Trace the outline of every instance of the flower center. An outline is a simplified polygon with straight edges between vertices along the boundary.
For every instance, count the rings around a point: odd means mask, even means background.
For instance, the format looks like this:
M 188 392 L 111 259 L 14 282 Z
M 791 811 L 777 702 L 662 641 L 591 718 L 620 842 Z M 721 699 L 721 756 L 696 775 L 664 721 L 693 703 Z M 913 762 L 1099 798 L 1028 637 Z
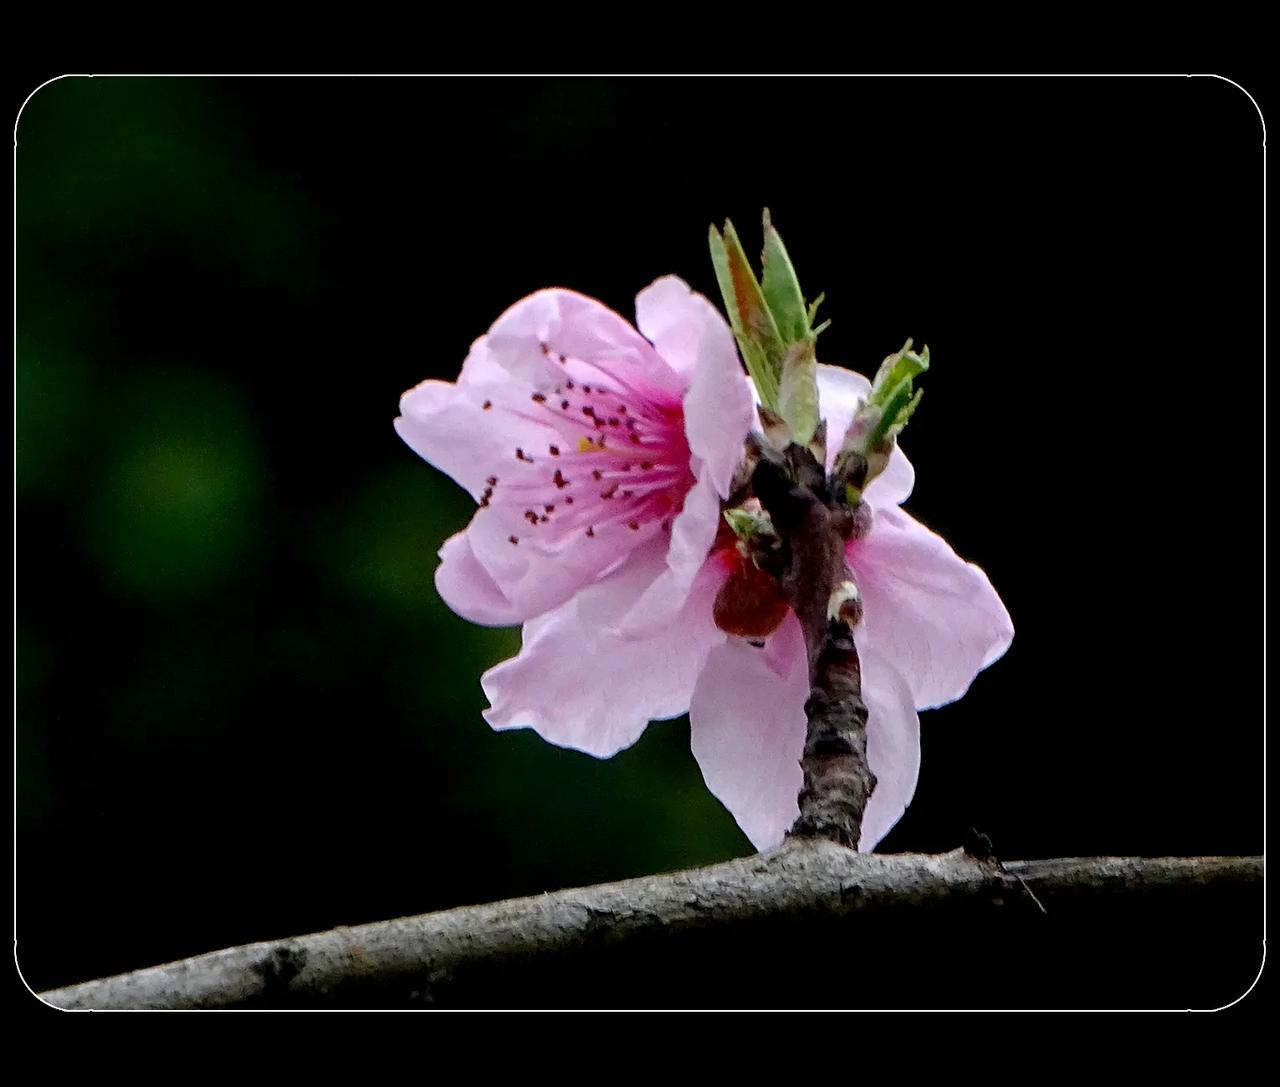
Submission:
M 627 388 L 614 381 L 583 381 L 564 376 L 557 384 L 531 394 L 526 408 L 517 408 L 515 414 L 548 428 L 548 442 L 541 447 L 512 449 L 513 469 L 509 476 L 489 478 L 480 504 L 519 510 L 528 528 L 509 537 L 514 545 L 526 534 L 542 544 L 557 549 L 572 540 L 668 531 L 694 481 L 680 400 Z

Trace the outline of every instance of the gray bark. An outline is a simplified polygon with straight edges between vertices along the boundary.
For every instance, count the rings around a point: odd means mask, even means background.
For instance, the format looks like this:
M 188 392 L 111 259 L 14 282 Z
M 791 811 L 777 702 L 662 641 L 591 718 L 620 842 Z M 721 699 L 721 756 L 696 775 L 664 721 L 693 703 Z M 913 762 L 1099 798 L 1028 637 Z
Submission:
M 585 948 L 607 960 L 628 948 L 689 948 L 702 940 L 743 938 L 746 948 L 762 923 L 793 920 L 808 928 L 821 923 L 855 927 L 872 917 L 960 916 L 976 907 L 1051 923 L 1056 912 L 1074 915 L 1120 903 L 1182 903 L 1198 895 L 1218 903 L 1235 894 L 1251 895 L 1261 882 L 1262 858 L 1090 858 L 1001 862 L 959 850 L 942 855 L 863 855 L 823 840 L 792 840 L 775 851 L 708 867 L 344 928 L 289 939 L 251 944 L 39 994 L 52 1006 L 64 1009 L 177 1009 L 279 1006 L 364 1006 L 397 1007 L 447 1004 L 455 987 L 494 969 L 550 972 Z M 504 1006 L 501 988 L 493 988 L 493 1006 Z M 682 1006 L 681 992 L 672 990 L 671 1006 Z

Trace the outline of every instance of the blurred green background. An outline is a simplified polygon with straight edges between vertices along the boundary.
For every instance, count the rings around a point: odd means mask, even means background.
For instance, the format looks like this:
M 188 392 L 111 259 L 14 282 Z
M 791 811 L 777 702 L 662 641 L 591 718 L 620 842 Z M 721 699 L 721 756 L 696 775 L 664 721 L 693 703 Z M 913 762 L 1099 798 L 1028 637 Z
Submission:
M 682 720 L 652 725 L 635 747 L 606 762 L 484 725 L 479 674 L 518 649 L 519 631 L 475 628 L 443 607 L 432 584 L 438 546 L 470 518 L 471 499 L 403 446 L 391 427 L 401 392 L 428 377 L 454 379 L 471 342 L 511 302 L 544 285 L 574 287 L 630 314 L 635 291 L 671 271 L 714 296 L 705 227 L 731 214 L 752 249 L 761 205 L 770 205 L 808 291 L 826 290 L 824 358 L 868 372 L 910 334 L 933 351 L 926 396 L 904 444 L 919 474 L 908 508 L 988 572 L 1015 619 L 1014 647 L 958 703 L 922 716 L 924 754 L 917 798 L 882 849 L 948 850 L 976 825 L 1005 857 L 1260 852 L 1261 736 L 1257 698 L 1256 570 L 1239 556 L 1261 481 L 1261 430 L 1240 424 L 1226 464 L 1189 405 L 1211 362 L 1261 328 L 1257 115 L 1235 88 L 1213 81 L 66 78 L 45 86 L 24 106 L 17 132 L 17 933 L 22 974 L 36 990 L 244 942 L 713 861 L 750 852 L 750 845 L 702 783 Z
M 35 989 L 234 942 L 714 860 L 749 850 L 730 817 L 702 786 L 682 720 L 653 727 L 635 748 L 607 762 L 548 746 L 530 732 L 493 734 L 481 719 L 480 672 L 518 650 L 519 631 L 475 628 L 444 608 L 431 583 L 439 544 L 470 518 L 471 499 L 402 446 L 390 427 L 400 391 L 427 376 L 454 377 L 469 341 L 517 295 L 477 280 L 466 286 L 487 316 L 453 315 L 422 279 L 400 283 L 402 339 L 384 336 L 367 278 L 391 273 L 350 262 L 377 193 L 346 188 L 372 179 L 346 156 L 327 116 L 276 137 L 249 116 L 265 102 L 282 125 L 295 104 L 293 88 L 188 80 L 66 79 L 40 90 L 22 116 L 19 140 L 17 420 L 18 555 L 19 961 Z

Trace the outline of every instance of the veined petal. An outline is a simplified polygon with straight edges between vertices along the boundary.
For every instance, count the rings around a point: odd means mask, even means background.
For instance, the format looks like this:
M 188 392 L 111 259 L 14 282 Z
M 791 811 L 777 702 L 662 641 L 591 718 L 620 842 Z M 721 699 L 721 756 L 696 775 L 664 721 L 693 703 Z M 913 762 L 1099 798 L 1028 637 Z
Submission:
M 827 364 L 819 363 L 817 370 L 821 415 L 827 421 L 827 470 L 830 471 L 856 409 L 869 395 L 871 384 L 865 376 L 855 371 Z
M 708 469 L 704 466 L 698 481 L 685 497 L 683 509 L 673 522 L 665 569 L 659 574 L 618 621 L 616 630 L 625 637 L 648 637 L 668 628 L 684 607 L 693 582 L 705 564 L 720 524 L 720 503 Z
M 545 389 L 568 374 L 573 380 L 605 382 L 648 399 L 678 402 L 686 382 L 625 319 L 596 300 L 573 291 L 555 288 L 538 291 L 514 304 L 496 320 L 486 339 L 494 361 L 522 383 L 534 389 Z
M 849 543 L 846 553 L 861 593 L 864 612 L 860 643 L 893 665 L 907 683 L 919 710 L 944 704 L 962 696 L 978 672 L 1002 656 L 1014 636 L 1011 618 L 982 569 L 961 559 L 943 539 L 903 511 L 892 507 L 878 510 L 868 537 Z
M 866 730 L 868 763 L 877 780 L 864 812 L 858 849 L 865 852 L 872 850 L 901 817 L 913 797 L 918 777 L 920 758 L 919 722 L 907 683 L 893 666 L 855 629 L 855 643 L 858 647 L 861 672 L 862 697 L 868 709 Z
M 624 640 L 606 628 L 664 568 L 662 552 L 653 549 L 637 553 L 616 573 L 586 588 L 560 607 L 525 624 L 520 655 L 486 672 L 481 683 L 492 705 L 484 716 L 495 729 L 530 727 L 549 742 L 606 758 L 636 741 L 649 721 L 684 714 L 707 654 L 726 637 L 711 622 L 712 604 L 724 574 L 716 564 L 709 564 L 691 588 L 685 608 L 671 628 L 644 639 Z
M 517 622 L 528 620 L 564 603 L 575 594 L 625 563 L 633 552 L 665 554 L 665 542 L 658 524 L 642 524 L 635 532 L 620 524 L 601 526 L 593 537 L 542 545 L 533 537 L 532 527 L 515 507 L 496 505 L 477 511 L 467 531 L 474 555 L 508 601 Z
M 435 380 L 425 381 L 404 393 L 400 402 L 401 415 L 394 422 L 397 433 L 416 453 L 464 487 L 480 501 L 491 477 L 505 476 L 512 467 L 513 450 L 524 447 L 541 449 L 554 433 L 542 422 L 496 408 L 495 402 L 512 395 L 509 377 L 495 365 L 482 338 L 473 345 L 456 384 Z
M 831 470 L 856 409 L 870 392 L 870 380 L 857 372 L 825 364 L 818 364 L 818 380 L 821 414 L 827 421 L 827 471 Z M 899 505 L 909 496 L 914 485 L 914 470 L 896 442 L 885 469 L 865 489 L 865 500 L 874 508 L 887 508 Z
M 710 469 L 712 482 L 721 497 L 727 497 L 731 480 L 742 458 L 744 442 L 752 423 L 752 390 L 738 356 L 732 332 L 717 308 L 676 276 L 668 276 L 654 282 L 636 297 L 637 325 L 667 363 L 686 378 L 689 386 L 684 398 L 685 428 L 691 452 Z
M 758 851 L 778 845 L 799 814 L 797 799 L 804 780 L 800 766 L 806 731 L 805 703 L 809 694 L 807 657 L 799 621 L 792 612 L 769 640 L 768 648 L 758 648 L 739 638 L 729 638 L 709 653 L 690 705 L 691 745 L 709 790 L 724 804 Z
M 515 626 L 520 620 L 520 615 L 512 606 L 488 572 L 475 556 L 466 532 L 456 534 L 445 541 L 438 555 L 442 561 L 435 574 L 435 583 L 440 596 L 455 613 L 474 623 L 490 626 Z

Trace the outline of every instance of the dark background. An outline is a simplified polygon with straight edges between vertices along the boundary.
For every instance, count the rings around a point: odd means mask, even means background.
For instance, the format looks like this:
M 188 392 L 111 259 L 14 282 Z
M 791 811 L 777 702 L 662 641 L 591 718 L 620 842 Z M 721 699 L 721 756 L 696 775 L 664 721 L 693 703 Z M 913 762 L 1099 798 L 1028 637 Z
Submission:
M 469 345 L 510 302 L 544 285 L 571 286 L 631 315 L 635 292 L 670 271 L 716 298 L 705 228 L 730 215 L 752 251 L 768 204 L 810 296 L 826 291 L 822 359 L 868 372 L 909 335 L 932 350 L 926 397 L 903 442 L 919 476 L 907 508 L 987 571 L 1015 619 L 1015 643 L 958 704 L 922 714 L 923 762 L 916 799 L 882 851 L 947 851 L 977 826 L 1004 856 L 1259 854 L 1262 848 L 1261 578 L 1262 133 L 1257 111 L 1240 89 L 1215 79 L 71 79 L 46 85 L 26 104 L 17 132 L 17 936 L 21 973 L 38 990 L 238 943 L 697 864 L 751 852 L 749 844 L 700 781 L 684 720 L 653 725 L 634 748 L 605 763 L 483 724 L 479 673 L 518 648 L 518 632 L 474 628 L 444 609 L 431 584 L 437 546 L 469 518 L 470 499 L 401 444 L 391 428 L 400 392 L 426 377 L 454 378 Z M 849 1004 L 1217 1007 L 1247 989 L 1262 957 L 1260 916 L 1205 906 L 1195 916 L 1130 918 L 1123 939 L 1150 936 L 1145 968 L 1116 956 L 1116 930 L 1058 927 L 1058 953 L 1097 960 L 1045 991 L 959 986 L 943 955 L 909 990 L 850 994 Z M 805 994 L 746 989 L 743 1003 L 806 1006 Z

